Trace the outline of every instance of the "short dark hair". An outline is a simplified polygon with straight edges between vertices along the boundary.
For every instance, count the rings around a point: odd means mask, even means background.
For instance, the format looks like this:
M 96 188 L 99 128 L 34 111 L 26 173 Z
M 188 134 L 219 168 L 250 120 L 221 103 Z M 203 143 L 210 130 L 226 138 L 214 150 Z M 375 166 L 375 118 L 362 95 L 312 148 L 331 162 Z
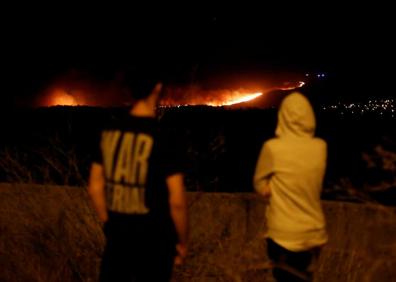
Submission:
M 123 81 L 123 87 L 127 88 L 131 93 L 133 99 L 138 100 L 147 98 L 151 93 L 155 86 L 159 82 L 163 82 L 163 77 L 161 68 L 158 66 L 148 65 L 143 66 L 135 66 L 129 67 L 124 70 Z

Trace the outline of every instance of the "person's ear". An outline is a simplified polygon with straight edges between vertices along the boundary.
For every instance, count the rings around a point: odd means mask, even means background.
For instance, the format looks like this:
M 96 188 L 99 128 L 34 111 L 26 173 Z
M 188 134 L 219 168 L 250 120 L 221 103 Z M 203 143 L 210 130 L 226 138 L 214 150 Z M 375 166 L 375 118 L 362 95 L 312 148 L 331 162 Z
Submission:
M 155 85 L 154 90 L 157 94 L 158 96 L 159 92 L 160 94 L 163 88 L 163 83 L 161 82 L 159 82 Z
M 150 96 L 155 99 L 157 100 L 159 98 L 163 88 L 163 84 L 162 82 L 158 82 L 154 87 Z

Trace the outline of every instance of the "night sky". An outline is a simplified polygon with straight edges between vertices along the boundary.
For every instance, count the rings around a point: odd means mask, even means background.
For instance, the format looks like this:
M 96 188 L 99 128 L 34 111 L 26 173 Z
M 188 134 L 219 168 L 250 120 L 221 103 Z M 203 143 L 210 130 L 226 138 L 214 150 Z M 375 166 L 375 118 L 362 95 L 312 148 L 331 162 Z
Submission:
M 61 76 L 71 72 L 82 72 L 95 81 L 113 80 L 115 71 L 138 62 L 148 63 L 160 60 L 166 65 L 176 83 L 188 83 L 194 80 L 210 87 L 219 87 L 213 80 L 220 84 L 230 76 L 255 76 L 285 73 L 326 72 L 330 81 L 326 91 L 335 97 L 390 96 L 393 91 L 394 44 L 392 38 L 394 32 L 389 8 L 377 6 L 332 6 L 290 7 L 255 7 L 240 3 L 237 7 L 214 5 L 210 7 L 178 7 L 182 12 L 168 6 L 141 10 L 137 8 L 64 6 L 56 7 L 16 7 L 5 10 L 2 28 L 3 60 L 3 105 L 30 105 L 46 86 Z

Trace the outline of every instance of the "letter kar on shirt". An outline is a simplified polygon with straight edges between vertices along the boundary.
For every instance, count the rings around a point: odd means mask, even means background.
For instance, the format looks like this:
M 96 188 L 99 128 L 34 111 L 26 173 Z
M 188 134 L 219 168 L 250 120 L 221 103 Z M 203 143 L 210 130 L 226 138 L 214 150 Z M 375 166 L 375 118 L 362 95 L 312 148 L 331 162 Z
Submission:
M 94 158 L 94 162 L 101 163 L 104 169 L 106 182 L 106 195 L 107 207 L 110 211 L 129 214 L 147 214 L 149 211 L 145 197 L 151 170 L 160 163 L 156 159 L 152 157 L 155 149 L 154 138 L 157 142 L 156 123 L 154 119 L 147 121 L 136 118 L 129 118 L 129 124 L 134 124 L 134 126 L 113 125 L 110 129 L 105 129 L 101 132 L 100 145 L 99 150 Z M 175 163 L 175 154 L 171 157 Z M 162 175 L 171 173 L 164 172 Z
M 129 132 L 122 133 L 120 130 L 103 131 L 101 145 L 106 179 L 113 180 L 106 185 L 107 191 L 107 207 L 113 211 L 125 213 L 133 213 L 144 214 L 148 212 L 144 199 L 144 190 L 146 183 L 148 168 L 148 160 L 150 156 L 153 145 L 153 140 L 151 136 L 143 133 L 136 134 Z

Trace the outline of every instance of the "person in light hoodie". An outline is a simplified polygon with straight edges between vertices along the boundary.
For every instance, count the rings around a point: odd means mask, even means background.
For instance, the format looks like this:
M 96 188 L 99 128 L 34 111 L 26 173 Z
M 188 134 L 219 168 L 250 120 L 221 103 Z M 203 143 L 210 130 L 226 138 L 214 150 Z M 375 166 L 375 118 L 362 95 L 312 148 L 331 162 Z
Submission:
M 294 92 L 285 97 L 281 104 L 278 114 L 278 122 L 274 138 L 269 140 L 264 143 L 258 160 L 254 177 L 254 188 L 261 195 L 270 199 L 266 211 L 266 216 L 268 229 L 267 234 L 267 240 L 268 256 L 274 265 L 273 276 L 278 281 L 312 281 L 312 266 L 319 253 L 320 249 L 328 240 L 325 221 L 320 199 L 321 190 L 326 168 L 327 150 L 327 145 L 325 141 L 314 136 L 316 124 L 315 116 L 311 104 L 304 95 Z

